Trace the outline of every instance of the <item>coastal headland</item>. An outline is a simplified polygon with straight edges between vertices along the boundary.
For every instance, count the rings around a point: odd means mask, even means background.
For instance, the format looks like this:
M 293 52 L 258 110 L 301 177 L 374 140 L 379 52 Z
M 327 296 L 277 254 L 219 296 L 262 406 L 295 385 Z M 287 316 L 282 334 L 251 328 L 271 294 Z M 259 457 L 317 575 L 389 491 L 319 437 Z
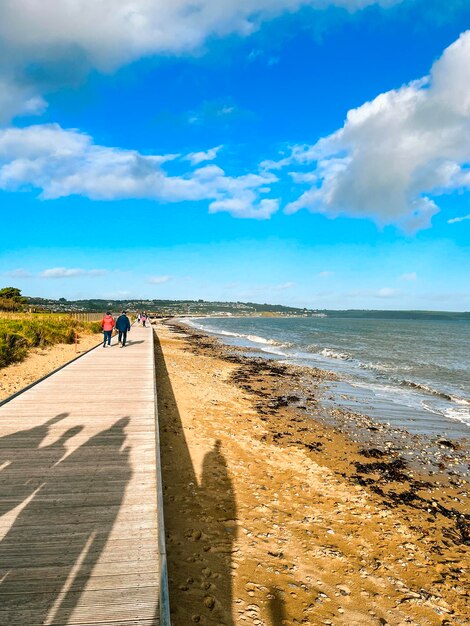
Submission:
M 320 370 L 292 367 L 260 358 L 247 358 L 238 350 L 224 346 L 214 338 L 170 320 L 156 324 L 157 342 L 156 358 L 170 589 L 174 624 L 283 626 L 297 624 L 370 625 L 455 625 L 468 623 L 468 562 L 470 538 L 468 508 L 468 442 L 432 441 L 394 430 L 367 418 L 322 406 L 322 393 L 331 374 Z M 405 458 L 403 451 L 413 448 L 414 454 Z

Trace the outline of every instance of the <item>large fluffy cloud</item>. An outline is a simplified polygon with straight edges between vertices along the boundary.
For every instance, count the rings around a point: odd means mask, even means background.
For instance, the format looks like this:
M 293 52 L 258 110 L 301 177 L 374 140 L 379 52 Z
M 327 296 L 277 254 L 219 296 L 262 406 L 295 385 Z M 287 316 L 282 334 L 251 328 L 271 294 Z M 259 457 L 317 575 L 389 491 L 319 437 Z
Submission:
M 74 130 L 65 130 L 55 124 L 0 130 L 0 189 L 13 191 L 31 188 L 40 190 L 42 199 L 51 199 L 77 194 L 97 200 L 109 200 L 125 198 L 144 198 L 167 202 L 207 200 L 211 212 L 226 211 L 237 217 L 268 218 L 278 209 L 278 202 L 261 197 L 270 191 L 269 185 L 277 181 L 277 177 L 270 173 L 248 174 L 235 177 L 229 176 L 219 167 L 213 164 L 189 169 L 181 175 L 168 175 L 163 168 L 165 162 L 176 159 L 178 155 L 143 155 L 136 151 L 96 145 L 90 136 Z
M 311 187 L 296 200 L 288 205 L 286 210 L 291 213 L 304 208 L 334 216 L 343 213 L 361 216 L 371 216 L 383 223 L 400 223 L 404 228 L 415 230 L 429 225 L 430 219 L 439 210 L 435 200 L 440 194 L 460 188 L 470 188 L 470 82 L 468 78 L 470 63 L 470 31 L 466 31 L 447 49 L 433 67 L 429 76 L 398 89 L 384 93 L 356 109 L 349 111 L 346 122 L 340 130 L 311 146 L 296 147 L 290 156 L 277 163 L 265 163 L 267 169 L 282 168 L 296 164 L 313 163 L 313 168 L 303 180 L 310 182 Z M 301 183 L 303 175 L 294 172 Z
M 386 6 L 394 4 L 401 0 L 223 0 L 171 0 L 76 0 L 72 1 L 42 0 L 2 0 L 0 7 L 0 38 L 14 50 L 20 51 L 53 49 L 57 51 L 74 48 L 83 52 L 97 68 L 107 69 L 147 54 L 189 51 L 200 46 L 208 36 L 215 35 L 221 36 L 231 33 L 250 34 L 264 20 L 288 11 L 295 11 L 304 6 L 323 8 L 330 5 L 356 10 L 375 4 Z
M 23 112 L 35 113 L 41 110 L 43 92 L 83 77 L 92 67 L 102 71 L 111 71 L 122 65 L 147 55 L 188 53 L 200 48 L 209 37 L 236 33 L 244 37 L 256 30 L 262 21 L 289 11 L 295 11 L 304 6 L 322 8 L 333 5 L 355 10 L 374 4 L 386 6 L 403 0 L 222 0 L 59 0 L 1 0 L 0 5 L 0 79 L 9 95 L 5 106 L 0 98 L 0 121 Z

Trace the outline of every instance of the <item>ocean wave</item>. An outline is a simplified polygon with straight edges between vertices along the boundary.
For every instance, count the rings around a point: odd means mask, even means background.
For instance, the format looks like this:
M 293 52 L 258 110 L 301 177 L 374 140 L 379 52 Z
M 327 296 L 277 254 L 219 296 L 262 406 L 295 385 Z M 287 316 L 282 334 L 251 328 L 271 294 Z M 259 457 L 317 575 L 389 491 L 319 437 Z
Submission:
M 321 355 L 329 358 L 341 360 L 352 360 L 352 356 L 347 353 L 339 352 L 330 348 L 324 348 L 319 351 Z
M 288 347 L 287 345 L 277 341 L 256 335 L 250 334 L 239 333 L 222 330 L 211 330 L 211 331 L 223 336 L 229 336 L 247 340 L 253 343 L 258 343 L 258 344 L 274 346 L 284 347 Z
M 279 342 L 272 339 L 267 339 L 263 337 L 255 335 L 249 335 L 245 335 L 245 337 L 250 341 L 254 343 L 258 343 L 266 345 L 278 346 L 282 346 L 283 344 Z
M 268 339 L 261 336 L 248 333 L 242 333 L 224 330 L 203 324 L 197 324 L 193 321 L 189 324 L 197 328 L 202 331 L 221 337 L 230 337 L 239 339 L 243 342 L 248 341 L 259 345 L 261 350 L 283 357 L 287 357 L 285 350 L 293 346 L 294 344 L 286 342 L 280 342 L 273 339 Z M 247 343 L 245 347 L 249 347 Z
M 368 363 L 360 362 L 359 365 L 360 369 L 375 371 L 382 373 L 383 372 L 397 372 L 397 366 L 393 364 L 389 364 L 379 361 L 377 362 L 366 362 Z M 412 370 L 411 366 L 402 363 L 399 367 L 402 370 Z
M 449 393 L 437 390 L 425 384 L 413 382 L 405 379 L 400 381 L 400 386 L 414 389 L 425 392 L 440 398 L 462 405 L 470 406 L 470 400 L 469 400 L 455 396 Z
M 444 411 L 444 415 L 448 418 L 462 422 L 470 426 L 470 411 L 466 409 L 458 408 L 449 408 Z
M 452 401 L 456 403 L 457 404 L 463 405 L 470 406 L 470 400 L 454 396 L 450 396 L 452 397 Z
M 244 335 L 238 333 L 216 329 L 211 328 L 207 327 L 207 331 L 215 333 L 224 336 L 244 337 Z

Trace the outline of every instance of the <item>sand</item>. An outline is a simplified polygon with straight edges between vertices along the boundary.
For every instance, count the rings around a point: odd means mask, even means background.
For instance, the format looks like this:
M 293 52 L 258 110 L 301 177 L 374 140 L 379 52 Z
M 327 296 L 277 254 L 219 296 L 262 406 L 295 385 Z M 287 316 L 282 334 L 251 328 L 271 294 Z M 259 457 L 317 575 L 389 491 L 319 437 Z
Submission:
M 55 369 L 74 359 L 81 354 L 99 343 L 101 339 L 101 334 L 86 335 L 84 334 L 79 337 L 78 349 L 76 353 L 75 348 L 75 344 L 59 344 L 44 348 L 39 348 L 31 350 L 26 359 L 21 362 L 0 369 L 0 400 L 3 400 L 16 392 L 46 375 Z
M 157 369 L 170 592 L 173 626 L 204 625 L 239 625 L 270 626 L 331 624 L 344 626 L 468 624 L 468 516 L 468 484 L 451 473 L 427 475 L 415 465 L 411 471 L 394 449 L 368 447 L 330 427 L 321 418 L 321 390 L 328 373 L 310 371 L 310 417 L 292 393 L 306 373 L 261 360 L 249 361 L 201 334 L 178 326 L 158 323 Z

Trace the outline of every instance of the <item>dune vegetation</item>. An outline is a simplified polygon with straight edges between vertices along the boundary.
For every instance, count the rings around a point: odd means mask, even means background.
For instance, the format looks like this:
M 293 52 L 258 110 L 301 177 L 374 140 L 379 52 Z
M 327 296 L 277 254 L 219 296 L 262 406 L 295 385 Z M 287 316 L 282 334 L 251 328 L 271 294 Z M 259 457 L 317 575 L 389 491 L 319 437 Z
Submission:
M 79 321 L 67 315 L 19 313 L 0 314 L 0 368 L 19 361 L 23 360 L 32 348 L 49 346 L 61 343 L 72 344 L 75 340 L 75 335 L 98 333 L 101 329 L 99 322 L 85 322 Z

